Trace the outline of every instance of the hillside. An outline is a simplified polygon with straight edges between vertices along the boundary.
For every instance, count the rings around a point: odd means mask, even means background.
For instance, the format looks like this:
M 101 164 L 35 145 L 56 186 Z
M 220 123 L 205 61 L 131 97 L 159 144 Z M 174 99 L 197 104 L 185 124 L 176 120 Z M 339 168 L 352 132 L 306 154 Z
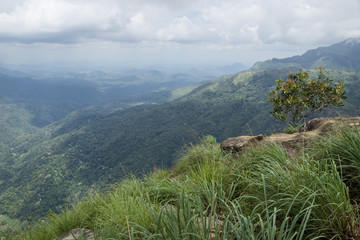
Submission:
M 22 154 L 9 169 L 13 174 L 11 178 L 7 179 L 8 183 L 2 190 L 1 199 L 13 197 L 2 206 L 2 211 L 11 216 L 20 217 L 25 213 L 31 216 L 33 212 L 46 213 L 50 207 L 55 211 L 57 207 L 80 198 L 92 187 L 101 187 L 105 184 L 115 182 L 131 173 L 139 175 L 157 168 L 165 168 L 173 166 L 174 161 L 183 146 L 192 142 L 197 142 L 202 136 L 211 134 L 221 141 L 229 137 L 244 134 L 259 134 L 264 128 L 268 134 L 280 127 L 269 113 L 271 107 L 267 100 L 267 95 L 275 79 L 286 76 L 287 72 L 295 69 L 284 69 L 282 70 L 269 70 L 257 72 L 248 72 L 227 76 L 217 80 L 203 85 L 196 89 L 189 95 L 177 101 L 153 106 L 139 106 L 109 114 L 93 111 L 81 112 L 78 117 L 66 119 L 43 129 L 41 133 L 15 147 L 15 151 Z M 345 116 L 359 111 L 359 100 L 357 95 L 349 95 L 360 91 L 360 76 L 356 74 L 343 75 L 348 77 L 344 82 L 350 90 L 346 105 L 340 112 Z M 22 204 L 11 207 L 13 202 L 20 197 Z M 327 114 L 337 115 L 330 110 Z M 15 214 L 12 209 L 16 209 Z
M 298 143 L 303 145 L 289 146 L 265 140 L 257 144 L 247 145 L 240 155 L 226 152 L 220 148 L 214 137 L 208 136 L 204 137 L 199 144 L 186 149 L 172 170 L 157 170 L 141 178 L 129 177 L 114 185 L 113 189 L 105 194 L 95 194 L 76 205 L 73 210 L 67 210 L 58 215 L 51 212 L 45 219 L 26 231 L 7 235 L 7 239 L 45 240 L 51 239 L 103 239 L 246 239 L 274 240 L 279 239 L 358 239 L 360 235 L 359 209 L 355 201 L 359 199 L 359 183 L 360 155 L 358 150 L 360 146 L 359 117 L 350 119 L 318 119 L 313 126 L 318 135 L 305 131 L 313 137 L 309 139 L 300 133 L 295 133 L 300 137 Z M 294 147 L 299 148 L 298 155 L 290 157 L 287 151 Z M 284 134 L 276 134 L 269 138 L 284 138 Z
M 339 43 L 337 43 L 327 47 L 322 47 L 315 49 L 310 50 L 302 55 L 281 59 L 274 59 L 263 62 L 256 63 L 250 70 L 261 70 L 271 68 L 298 67 L 309 69 L 313 69 L 319 66 L 322 66 L 330 69 L 350 71 L 351 72 L 360 72 L 360 62 L 359 58 L 360 50 L 360 38 L 356 38 L 352 39 L 349 39 Z
M 166 98 L 171 99 L 181 96 L 180 98 L 160 104 L 144 104 L 112 112 L 105 106 L 90 107 L 73 113 L 47 126 L 32 132 L 28 132 L 20 139 L 16 139 L 8 149 L 0 167 L 5 172 L 0 187 L 0 214 L 6 215 L 12 218 L 24 219 L 28 216 L 41 216 L 51 209 L 55 212 L 60 211 L 64 205 L 70 205 L 95 189 L 106 189 L 106 186 L 132 174 L 140 176 L 155 169 L 172 167 L 184 146 L 197 143 L 204 135 L 212 135 L 219 141 L 239 135 L 269 134 L 285 127 L 274 120 L 270 114 L 271 106 L 266 96 L 278 78 L 286 78 L 288 73 L 300 71 L 300 67 L 288 67 L 277 69 L 251 70 L 225 76 L 190 88 L 166 92 Z M 328 69 L 326 73 L 333 79 L 344 81 L 348 97 L 342 109 L 330 109 L 324 112 L 324 116 L 351 115 L 360 115 L 360 75 L 343 65 L 349 71 Z
M 163 103 L 168 101 L 172 98 L 171 93 L 172 90 L 195 84 L 218 75 L 215 72 L 205 77 L 203 72 L 195 73 L 166 73 L 155 70 L 150 70 L 134 69 L 122 72 L 103 72 L 99 71 L 91 72 L 38 72 L 25 74 L 17 71 L 6 70 L 6 68 L 0 68 L 0 93 L 2 105 L 13 104 L 13 108 L 22 108 L 29 112 L 32 116 L 30 124 L 36 127 L 41 128 L 46 126 L 65 117 L 69 113 L 91 106 L 101 106 L 108 111 L 112 111 L 122 109 L 142 103 L 155 104 Z

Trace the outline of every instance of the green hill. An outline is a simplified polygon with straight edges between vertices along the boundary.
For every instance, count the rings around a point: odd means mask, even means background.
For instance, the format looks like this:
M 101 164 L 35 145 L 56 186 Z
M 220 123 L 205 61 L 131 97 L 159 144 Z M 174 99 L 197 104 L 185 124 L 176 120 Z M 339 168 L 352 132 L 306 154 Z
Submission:
M 336 132 L 329 132 L 313 140 L 308 148 L 301 148 L 301 152 L 296 159 L 290 158 L 286 150 L 279 145 L 269 142 L 247 148 L 241 156 L 223 151 L 212 136 L 204 137 L 200 144 L 188 148 L 172 170 L 157 170 L 141 178 L 129 177 L 115 185 L 112 190 L 105 194 L 95 194 L 75 206 L 73 210 L 66 210 L 57 216 L 52 212 L 43 220 L 28 230 L 20 233 L 7 234 L 7 239 L 47 240 L 62 236 L 85 232 L 89 238 L 76 236 L 80 239 L 140 239 L 255 239 L 269 240 L 282 239 L 358 239 L 360 227 L 359 210 L 355 202 L 360 197 L 358 189 L 360 164 L 359 160 L 360 136 L 359 129 L 341 125 L 343 130 Z
M 184 146 L 198 143 L 203 136 L 212 135 L 219 141 L 239 135 L 269 134 L 285 127 L 274 120 L 270 113 L 271 107 L 267 97 L 277 78 L 286 78 L 288 73 L 300 71 L 300 67 L 288 67 L 286 68 L 269 68 L 262 70 L 252 70 L 230 75 L 189 88 L 166 93 L 166 98 L 178 98 L 170 102 L 159 104 L 144 104 L 112 112 L 105 107 L 90 107 L 73 113 L 62 119 L 35 131 L 26 132 L 22 138 L 17 138 L 3 154 L 0 170 L 6 173 L 2 175 L 0 187 L 0 213 L 16 219 L 24 219 L 44 215 L 51 209 L 56 212 L 78 200 L 95 189 L 106 189 L 109 183 L 114 183 L 130 175 L 141 176 L 155 169 L 172 167 Z M 342 109 L 329 109 L 322 115 L 329 116 L 360 115 L 360 73 L 328 69 L 326 73 L 333 79 L 344 81 L 348 97 Z
M 280 77 L 285 78 L 287 73 L 299 69 L 284 69 L 280 70 L 268 70 L 256 72 L 247 72 L 226 76 L 220 79 L 203 84 L 181 99 L 160 105 L 143 105 L 108 114 L 91 110 L 80 112 L 71 117 L 42 129 L 40 133 L 16 146 L 13 151 L 19 155 L 9 170 L 13 175 L 2 188 L 0 199 L 5 203 L 1 207 L 2 212 L 14 217 L 31 216 L 37 211 L 40 215 L 51 209 L 56 211 L 58 206 L 64 206 L 83 196 L 91 188 L 102 187 L 107 184 L 116 182 L 131 173 L 139 176 L 156 168 L 166 168 L 171 167 L 183 146 L 192 142 L 196 143 L 203 135 L 213 135 L 220 141 L 232 136 L 258 134 L 265 131 L 269 133 L 283 127 L 269 114 L 272 106 L 268 103 L 267 95 L 275 80 Z M 359 114 L 359 99 L 356 94 L 360 89 L 360 75 L 353 73 L 340 73 L 333 70 L 332 75 L 341 74 L 346 86 L 349 90 L 347 102 L 343 109 L 339 110 L 342 115 Z M 325 114 L 336 115 L 335 110 L 328 110 Z M 13 204 L 21 199 L 21 204 Z

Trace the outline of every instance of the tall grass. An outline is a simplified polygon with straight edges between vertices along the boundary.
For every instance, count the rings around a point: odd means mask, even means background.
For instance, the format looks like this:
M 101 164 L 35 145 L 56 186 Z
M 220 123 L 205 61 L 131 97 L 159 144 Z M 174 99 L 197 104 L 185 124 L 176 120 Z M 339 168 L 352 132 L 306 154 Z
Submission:
M 258 205 L 248 216 L 242 210 L 242 202 L 237 200 L 229 201 L 220 213 L 217 209 L 216 198 L 212 202 L 204 211 L 202 197 L 195 195 L 191 195 L 182 190 L 179 194 L 179 201 L 177 205 L 170 208 L 163 207 L 159 213 L 149 206 L 148 210 L 153 215 L 156 231 L 152 232 L 145 228 L 139 228 L 139 232 L 132 229 L 138 227 L 138 223 L 130 223 L 130 230 L 126 233 L 122 233 L 121 237 L 128 239 L 213 239 L 260 239 L 264 240 L 281 239 L 287 240 L 294 239 L 302 239 L 304 236 L 314 204 L 314 197 L 310 196 L 303 204 L 303 208 L 300 209 L 298 213 L 292 216 L 288 214 L 283 218 L 277 218 L 278 209 L 274 208 L 266 201 L 266 214 L 263 218 L 256 210 L 262 206 Z M 266 185 L 264 179 L 264 194 L 266 197 Z M 291 204 L 286 213 L 291 213 Z M 223 202 L 224 199 L 217 199 Z M 216 192 L 211 195 L 215 196 Z
M 285 150 L 276 144 L 266 144 L 248 149 L 242 157 L 233 156 L 221 150 L 213 137 L 206 137 L 200 144 L 189 148 L 173 170 L 159 170 L 141 179 L 133 178 L 125 179 L 115 186 L 113 191 L 105 194 L 97 194 L 81 202 L 71 210 L 65 211 L 61 214 L 49 216 L 45 221 L 11 239 L 53 239 L 65 232 L 77 227 L 88 228 L 98 233 L 102 239 L 248 239 L 337 239 L 350 239 L 356 235 L 357 213 L 350 203 L 349 195 L 336 161 L 327 154 L 325 160 L 315 158 L 305 153 L 296 161 L 291 160 Z
M 315 144 L 315 148 L 313 149 L 313 153 L 316 158 L 326 164 L 326 162 L 330 160 L 335 162 L 339 171 L 347 185 L 348 185 L 353 196 L 357 201 L 360 200 L 360 193 L 358 190 L 360 186 L 360 132 L 358 127 L 353 127 L 343 124 L 338 125 L 336 134 L 331 134 L 327 135 L 322 139 Z
M 350 203 L 349 197 L 346 186 L 337 171 L 334 163 L 324 165 L 306 155 L 301 156 L 297 161 L 291 161 L 284 149 L 275 144 L 267 144 L 250 150 L 245 155 L 243 161 L 247 161 L 252 175 L 242 178 L 249 183 L 246 192 L 242 197 L 244 208 L 253 209 L 256 204 L 263 204 L 267 202 L 270 206 L 278 209 L 277 216 L 284 218 L 289 215 L 294 217 L 303 207 L 304 202 L 310 203 L 308 200 L 309 196 L 314 196 L 314 205 L 308 227 L 311 236 L 325 234 L 329 236 L 335 236 L 344 237 L 347 233 L 348 226 L 352 225 L 355 217 L 353 209 Z M 267 196 L 263 195 L 263 186 L 262 177 L 266 180 Z M 262 214 L 266 214 L 265 210 L 257 209 Z M 292 210 L 288 213 L 280 209 L 290 209 Z
M 298 212 L 294 215 L 291 214 L 293 206 L 302 191 L 301 189 L 289 205 L 287 209 L 284 209 L 286 213 L 285 216 L 278 215 L 282 210 L 271 206 L 272 204 L 268 201 L 266 187 L 265 179 L 263 175 L 263 184 L 265 200 L 254 207 L 254 208 L 248 216 L 245 215 L 242 210 L 242 205 L 240 201 L 236 201 L 232 202 L 232 215 L 230 215 L 229 227 L 230 231 L 228 231 L 231 235 L 228 239 L 281 239 L 285 240 L 296 239 L 302 239 L 305 235 L 311 214 L 312 210 L 316 207 L 314 204 L 315 195 L 311 195 L 306 199 L 301 208 L 296 210 Z M 264 217 L 259 214 L 259 208 L 264 208 L 263 204 L 266 205 L 264 209 L 265 213 Z M 323 236 L 315 236 L 308 239 L 315 239 L 320 238 Z

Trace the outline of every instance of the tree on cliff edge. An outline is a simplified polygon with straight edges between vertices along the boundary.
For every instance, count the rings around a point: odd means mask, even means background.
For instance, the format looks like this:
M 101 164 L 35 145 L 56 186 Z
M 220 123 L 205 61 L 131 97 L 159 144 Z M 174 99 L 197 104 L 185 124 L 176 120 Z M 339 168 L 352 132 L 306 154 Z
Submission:
M 269 94 L 269 101 L 273 103 L 273 110 L 271 113 L 276 119 L 288 123 L 291 127 L 295 128 L 304 122 L 306 118 L 315 113 L 320 112 L 325 108 L 331 106 L 343 106 L 342 102 L 345 98 L 345 88 L 341 80 L 333 84 L 333 80 L 328 78 L 323 72 L 324 68 L 320 67 L 316 69 L 318 72 L 318 76 L 317 80 L 309 79 L 309 75 L 306 71 L 288 75 L 288 79 L 285 81 L 281 79 L 276 80 L 275 90 L 271 90 Z

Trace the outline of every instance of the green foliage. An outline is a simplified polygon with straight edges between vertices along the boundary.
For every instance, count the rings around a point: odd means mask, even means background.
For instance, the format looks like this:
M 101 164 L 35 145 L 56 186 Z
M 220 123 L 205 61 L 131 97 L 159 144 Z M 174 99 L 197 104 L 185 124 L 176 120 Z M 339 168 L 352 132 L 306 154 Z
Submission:
M 329 69 L 341 70 L 345 70 L 349 72 L 360 72 L 360 61 L 359 57 L 360 53 L 360 45 L 358 41 L 350 39 L 339 43 L 337 43 L 327 47 L 322 47 L 315 49 L 310 50 L 303 54 L 299 56 L 295 56 L 287 58 L 282 59 L 274 58 L 270 60 L 263 62 L 259 62 L 254 65 L 250 70 L 261 70 L 275 68 L 283 68 L 291 66 L 295 66 L 301 68 L 307 69 L 311 69 L 315 68 L 319 66 L 323 66 Z
M 354 213 L 349 208 L 348 196 L 343 181 L 349 186 L 350 197 L 356 199 L 359 185 L 356 161 L 357 138 L 347 132 L 344 142 L 336 142 L 341 136 L 328 139 L 315 155 L 317 162 L 305 154 L 297 165 L 289 161 L 288 156 L 278 148 L 272 146 L 258 150 L 241 158 L 234 158 L 221 150 L 215 143 L 215 137 L 202 137 L 211 134 L 221 141 L 229 137 L 241 135 L 266 134 L 284 127 L 268 114 L 272 107 L 267 98 L 275 79 L 285 79 L 289 72 L 303 71 L 300 67 L 308 69 L 324 64 L 342 71 L 328 70 L 322 79 L 342 79 L 348 96 L 342 109 L 325 108 L 321 116 L 347 115 L 358 115 L 360 111 L 360 74 L 348 70 L 359 71 L 358 50 L 354 51 L 345 45 L 345 55 L 334 48 L 311 51 L 303 56 L 267 62 L 266 70 L 260 65 L 258 70 L 242 72 L 174 91 L 167 90 L 144 95 L 164 85 L 148 84 L 143 82 L 149 77 L 158 79 L 155 73 L 147 72 L 135 82 L 129 82 L 129 76 L 119 81 L 127 87 L 114 88 L 115 79 L 107 79 L 103 89 L 109 86 L 109 92 L 98 92 L 93 85 L 66 86 L 57 88 L 57 84 L 45 84 L 24 79 L 15 79 L 1 75 L 1 88 L 5 93 L 14 93 L 2 99 L 0 109 L 2 115 L 0 141 L 0 213 L 6 221 L 4 226 L 20 226 L 16 220 L 41 221 L 50 209 L 61 214 L 48 216 L 42 230 L 37 224 L 32 230 L 33 238 L 24 233 L 24 239 L 51 239 L 74 227 L 88 227 L 112 238 L 147 236 L 157 238 L 161 232 L 155 229 L 171 226 L 160 218 L 156 225 L 153 216 L 165 216 L 184 227 L 177 232 L 181 234 L 187 234 L 186 223 L 190 223 L 194 236 L 206 236 L 205 229 L 221 238 L 220 232 L 209 228 L 197 228 L 197 223 L 192 221 L 203 214 L 202 225 L 216 222 L 223 226 L 237 225 L 238 229 L 248 229 L 255 236 L 262 231 L 260 225 L 266 231 L 272 229 L 279 234 L 280 221 L 291 226 L 289 220 L 310 215 L 306 228 L 315 229 L 317 234 L 328 236 L 344 236 L 349 229 L 356 227 Z M 171 167 L 185 143 L 193 143 L 177 163 L 173 171 L 159 169 Z M 101 189 L 101 193 L 80 203 L 72 210 L 65 210 L 95 189 Z M 70 112 L 97 103 L 106 102 L 113 97 L 120 97 L 117 101 L 98 107 L 90 107 L 63 117 Z M 117 186 L 115 191 L 105 194 L 107 184 L 116 182 L 127 177 Z M 166 84 L 168 90 L 184 84 L 172 83 Z M 182 215 L 191 209 L 190 219 Z M 132 174 L 145 177 L 141 179 L 132 178 Z M 40 129 L 34 126 L 44 126 L 50 122 L 54 123 Z M 236 234 L 234 228 L 226 233 Z M 237 239 L 241 235 L 227 235 Z M 180 98 L 174 101 L 160 104 L 175 98 Z M 289 131 L 297 131 L 292 125 Z M 147 175 L 153 169 L 156 173 Z M 329 51 L 337 54 L 329 56 Z
M 357 208 L 352 207 L 346 186 L 333 159 L 326 155 L 326 160 L 312 158 L 306 152 L 295 161 L 291 160 L 284 149 L 275 144 L 268 144 L 248 149 L 242 157 L 237 157 L 222 151 L 213 137 L 207 136 L 197 145 L 189 147 L 173 171 L 165 170 L 158 170 L 141 179 L 130 177 L 115 185 L 114 189 L 105 194 L 96 194 L 77 204 L 73 210 L 64 210 L 59 216 L 51 212 L 45 221 L 16 236 L 8 239 L 52 239 L 72 229 L 85 227 L 94 231 L 103 239 L 259 239 L 263 240 L 272 239 L 352 239 L 359 229 Z
M 285 82 L 281 79 L 276 80 L 275 90 L 271 90 L 269 94 L 269 101 L 273 103 L 273 111 L 270 113 L 277 119 L 283 121 L 294 127 L 299 123 L 303 123 L 306 118 L 318 112 L 321 112 L 325 108 L 331 106 L 342 106 L 342 100 L 346 98 L 344 95 L 345 93 L 345 88 L 341 80 L 333 85 L 333 81 L 324 74 L 323 68 L 319 67 L 318 70 L 318 80 L 309 79 L 309 74 L 306 72 L 300 72 L 296 74 L 289 74 L 288 78 Z
M 18 105 L 1 105 L 1 110 L 9 121 L 1 121 L 2 127 L 0 160 L 0 212 L 14 218 L 25 220 L 26 216 L 37 220 L 45 215 L 49 209 L 58 212 L 82 198 L 95 189 L 104 189 L 107 184 L 116 182 L 132 174 L 142 176 L 151 171 L 174 166 L 175 161 L 184 145 L 191 143 L 196 144 L 202 137 L 211 134 L 221 141 L 229 137 L 242 135 L 265 134 L 284 128 L 269 113 L 271 106 L 267 98 L 267 94 L 273 86 L 275 79 L 287 77 L 288 72 L 298 71 L 299 69 L 292 68 L 279 70 L 275 69 L 255 72 L 245 72 L 233 75 L 228 75 L 216 80 L 202 84 L 188 95 L 179 100 L 159 105 L 142 105 L 110 113 L 99 107 L 89 108 L 71 114 L 60 121 L 41 129 L 30 127 L 31 115 Z M 327 71 L 332 78 L 342 78 L 348 90 L 348 97 L 343 108 L 339 109 L 341 113 L 353 115 L 360 111 L 360 101 L 359 97 L 360 85 L 359 74 L 335 71 Z M 198 161 L 189 159 L 188 165 L 182 160 L 185 169 L 189 166 L 197 166 L 197 161 L 202 162 L 200 152 L 205 148 L 196 146 L 192 156 L 200 155 Z M 213 158 L 210 150 L 205 156 L 210 159 L 218 158 L 222 154 L 220 150 Z M 329 108 L 322 113 L 329 116 L 338 114 Z M 241 186 L 237 186 L 237 191 L 241 191 Z M 179 166 L 179 174 L 183 173 Z
M 0 177 L 4 184 L 0 185 L 0 208 L 0 212 L 14 218 L 20 218 L 24 220 L 26 215 L 32 218 L 41 218 L 50 209 L 56 212 L 80 199 L 94 188 L 103 188 L 107 184 L 116 182 L 130 174 L 141 176 L 154 169 L 172 167 L 184 144 L 198 142 L 204 136 L 211 134 L 221 141 L 228 137 L 243 134 L 249 134 L 249 129 L 255 133 L 261 132 L 267 126 L 275 127 L 275 121 L 266 116 L 269 105 L 265 94 L 271 86 L 272 79 L 282 75 L 286 76 L 286 71 L 271 70 L 266 72 L 241 74 L 240 80 L 233 80 L 239 75 L 230 75 L 218 80 L 222 83 L 210 82 L 200 86 L 184 99 L 160 105 L 142 105 L 111 113 L 94 107 L 75 112 L 59 121 L 41 129 L 34 129 L 30 134 L 12 135 L 11 146 L 5 144 L 0 156 L 5 160 L 0 165 L 3 173 Z M 262 89 L 266 87 L 258 101 L 254 101 L 257 89 Z M 215 97 L 209 97 L 212 93 Z M 4 141 L 10 138 L 4 137 Z
M 271 144 L 252 149 L 246 153 L 245 161 L 249 161 L 249 167 L 250 177 L 247 178 L 248 184 L 248 196 L 243 200 L 251 203 L 257 200 L 261 203 L 266 200 L 278 209 L 288 209 L 290 203 L 293 209 L 299 209 L 312 195 L 316 207 L 312 209 L 310 224 L 313 233 L 320 234 L 320 232 L 330 232 L 334 235 L 345 236 L 348 230 L 348 226 L 352 226 L 357 221 L 352 207 L 350 201 L 346 186 L 336 168 L 333 159 L 325 164 L 319 161 L 314 161 L 309 155 L 305 154 L 299 157 L 295 162 L 290 160 L 286 151 L 276 144 Z M 267 196 L 263 196 L 260 194 L 263 187 L 263 182 L 259 176 L 263 176 L 266 182 Z M 279 211 L 278 216 L 286 213 Z M 296 197 L 296 200 L 290 201 Z
M 338 170 L 341 174 L 342 178 L 349 188 L 351 196 L 357 201 L 360 199 L 360 194 L 358 190 L 360 185 L 360 139 L 359 122 L 353 126 L 348 126 L 343 123 L 337 126 L 338 131 L 334 134 L 330 135 L 325 135 L 321 140 L 314 143 L 313 152 L 314 156 L 319 160 L 324 162 L 324 164 L 332 158 L 335 162 Z

